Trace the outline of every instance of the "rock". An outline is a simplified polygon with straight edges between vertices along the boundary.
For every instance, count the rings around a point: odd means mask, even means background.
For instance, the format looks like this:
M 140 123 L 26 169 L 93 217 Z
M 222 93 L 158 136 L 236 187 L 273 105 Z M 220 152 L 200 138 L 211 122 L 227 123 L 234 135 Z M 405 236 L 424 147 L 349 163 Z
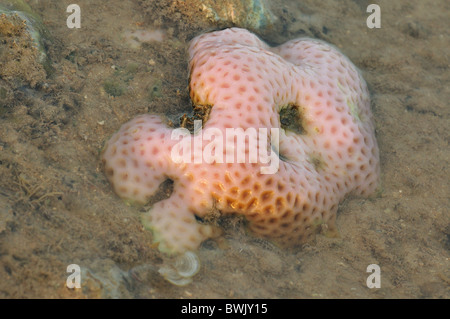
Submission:
M 46 76 L 51 70 L 50 62 L 47 56 L 44 42 L 50 40 L 49 33 L 43 24 L 41 19 L 35 14 L 31 10 L 23 1 L 7 1 L 6 4 L 0 5 L 0 76 L 7 81 L 14 87 L 20 86 L 25 84 L 34 87 L 39 83 L 45 80 Z M 20 9 L 25 11 L 16 10 Z

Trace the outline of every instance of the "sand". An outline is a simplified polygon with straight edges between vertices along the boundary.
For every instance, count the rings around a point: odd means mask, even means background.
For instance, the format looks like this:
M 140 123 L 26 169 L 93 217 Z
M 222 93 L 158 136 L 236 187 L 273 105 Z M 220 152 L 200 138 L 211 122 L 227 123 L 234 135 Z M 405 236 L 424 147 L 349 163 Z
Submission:
M 165 6 L 153 1 L 122 0 L 100 1 L 77 0 L 82 12 L 81 29 L 69 29 L 66 25 L 68 1 L 27 1 L 41 18 L 53 37 L 47 45 L 54 72 L 32 89 L 28 84 L 14 86 L 2 78 L 7 96 L 0 110 L 0 298 L 450 298 L 450 177 L 449 168 L 450 150 L 449 21 L 450 4 L 446 1 L 381 1 L 381 29 L 366 27 L 368 1 L 271 1 L 273 14 L 279 18 L 272 27 L 256 31 L 265 40 L 275 45 L 299 36 L 319 37 L 337 46 L 361 69 L 370 89 L 380 151 L 383 189 L 380 195 L 370 199 L 349 198 L 340 205 L 337 220 L 340 238 L 317 236 L 316 240 L 295 251 L 284 250 L 248 234 L 241 219 L 222 220 L 224 235 L 221 240 L 204 242 L 198 252 L 202 267 L 189 286 L 177 287 L 162 278 L 157 271 L 161 265 L 171 261 L 152 245 L 152 235 L 142 227 L 139 216 L 149 208 L 128 205 L 114 194 L 103 172 L 99 155 L 105 141 L 124 123 L 139 114 L 150 112 L 174 117 L 190 111 L 186 50 L 189 39 L 203 31 L 233 25 L 225 22 L 214 24 L 189 7 L 183 7 L 176 0 Z M 82 289 L 66 288 L 67 265 L 80 265 Z M 378 264 L 381 272 L 381 288 L 367 288 L 367 266 Z M 128 36 L 143 31 L 137 39 Z

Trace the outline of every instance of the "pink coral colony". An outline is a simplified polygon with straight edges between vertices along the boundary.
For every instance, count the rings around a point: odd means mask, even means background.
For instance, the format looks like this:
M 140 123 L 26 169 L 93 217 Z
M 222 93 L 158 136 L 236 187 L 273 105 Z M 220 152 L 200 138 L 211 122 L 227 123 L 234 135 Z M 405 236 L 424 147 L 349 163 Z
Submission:
M 167 126 L 158 115 L 141 115 L 125 124 L 107 143 L 102 156 L 107 176 L 119 197 L 144 204 L 167 178 L 174 181 L 173 192 L 170 197 L 155 204 L 143 217 L 143 224 L 151 229 L 162 251 L 180 253 L 197 248 L 201 242 L 215 234 L 215 226 L 199 222 L 216 208 L 222 215 L 237 214 L 245 216 L 250 229 L 257 235 L 274 241 L 284 246 L 294 246 L 306 242 L 320 229 L 327 229 L 331 233 L 336 231 L 335 220 L 339 202 L 348 194 L 366 196 L 373 194 L 379 183 L 380 172 L 378 150 L 370 108 L 369 94 L 365 82 L 353 64 L 335 48 L 321 41 L 307 38 L 295 39 L 277 47 L 270 47 L 253 34 L 243 29 L 233 28 L 201 35 L 192 40 L 189 50 L 190 81 L 189 85 L 191 98 L 194 104 L 212 106 L 209 118 L 204 124 L 203 132 L 185 135 L 183 141 L 191 141 L 197 150 L 223 155 L 214 161 L 188 156 L 188 162 L 173 158 L 173 149 L 181 140 L 173 137 L 174 129 Z M 246 133 L 249 128 L 271 132 L 278 128 L 277 146 L 272 138 L 268 139 L 265 151 L 275 153 L 280 162 L 275 172 L 264 173 L 262 168 L 270 165 L 261 161 L 249 161 L 252 141 L 259 136 Z M 236 146 L 233 158 L 225 156 L 229 146 L 223 149 L 216 147 L 220 139 L 205 138 L 204 134 L 211 129 L 230 141 L 225 131 L 231 128 L 240 128 L 230 142 L 243 138 L 245 148 Z M 247 161 L 240 162 L 235 159 L 245 153 Z M 290 126 L 282 121 L 297 123 L 295 127 Z M 260 142 L 256 149 L 264 148 Z

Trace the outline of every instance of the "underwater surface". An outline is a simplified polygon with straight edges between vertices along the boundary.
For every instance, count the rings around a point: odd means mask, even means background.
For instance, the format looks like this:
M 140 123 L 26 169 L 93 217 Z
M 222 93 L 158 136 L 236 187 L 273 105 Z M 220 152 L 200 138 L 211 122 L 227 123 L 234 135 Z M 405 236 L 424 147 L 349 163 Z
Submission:
M 98 1 L 78 0 L 79 17 L 73 1 L 28 0 L 0 1 L 0 298 L 450 298 L 450 176 L 449 169 L 450 151 L 449 20 L 450 4 L 446 1 L 409 1 L 381 2 L 379 21 L 367 11 L 370 1 L 226 0 L 122 0 Z M 339 48 L 360 70 L 368 85 L 380 156 L 382 190 L 370 198 L 348 197 L 339 205 L 336 222 L 339 236 L 332 238 L 319 234 L 312 240 L 294 249 L 285 249 L 268 240 L 257 237 L 248 232 L 246 220 L 238 216 L 214 219 L 223 232 L 218 238 L 205 240 L 195 253 L 183 259 L 160 252 L 151 232 L 141 224 L 141 216 L 159 200 L 170 196 L 173 185 L 169 180 L 147 204 L 138 205 L 119 199 L 107 179 L 101 159 L 101 152 L 106 142 L 124 123 L 143 113 L 160 114 L 175 123 L 185 114 L 193 114 L 189 92 L 188 46 L 190 40 L 201 33 L 234 26 L 248 28 L 273 47 L 300 36 L 321 39 Z M 380 288 L 373 287 L 371 264 L 379 267 Z M 67 287 L 77 279 L 72 276 L 79 268 L 80 288 Z

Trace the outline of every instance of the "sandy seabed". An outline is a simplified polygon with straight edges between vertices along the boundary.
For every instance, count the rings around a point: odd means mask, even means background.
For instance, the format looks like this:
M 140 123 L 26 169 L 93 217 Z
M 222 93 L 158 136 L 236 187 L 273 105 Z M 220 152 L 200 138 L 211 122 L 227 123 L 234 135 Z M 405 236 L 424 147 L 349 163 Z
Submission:
M 341 238 L 327 238 L 321 235 L 298 251 L 286 251 L 247 234 L 240 220 L 223 220 L 225 233 L 222 241 L 206 241 L 198 251 L 202 267 L 189 286 L 177 287 L 168 282 L 156 272 L 166 259 L 152 244 L 152 235 L 141 226 L 140 214 L 149 208 L 129 206 L 114 194 L 103 173 L 99 155 L 105 141 L 124 123 L 139 114 L 150 112 L 174 117 L 190 110 L 186 49 L 190 39 L 203 31 L 232 24 L 213 25 L 174 0 L 162 5 L 155 1 L 122 0 L 100 1 L 77 0 L 83 12 L 81 29 L 68 29 L 66 8 L 72 1 L 26 1 L 42 18 L 53 38 L 47 45 L 54 72 L 34 88 L 25 86 L 15 89 L 9 102 L 0 108 L 0 298 L 407 298 L 450 298 L 450 179 L 449 166 L 450 152 L 449 19 L 450 5 L 448 1 L 380 1 L 381 29 L 369 29 L 366 25 L 366 1 L 271 1 L 272 11 L 278 19 L 273 27 L 256 32 L 267 41 L 275 45 L 300 36 L 320 38 L 337 46 L 360 68 L 370 88 L 378 142 L 380 148 L 383 192 L 373 199 L 349 198 L 340 205 L 337 222 Z M 82 289 L 66 288 L 67 268 L 71 263 L 81 266 Z M 379 264 L 381 272 L 381 288 L 369 289 L 366 284 L 369 264 Z M 129 38 L 138 30 L 147 30 L 142 38 Z

